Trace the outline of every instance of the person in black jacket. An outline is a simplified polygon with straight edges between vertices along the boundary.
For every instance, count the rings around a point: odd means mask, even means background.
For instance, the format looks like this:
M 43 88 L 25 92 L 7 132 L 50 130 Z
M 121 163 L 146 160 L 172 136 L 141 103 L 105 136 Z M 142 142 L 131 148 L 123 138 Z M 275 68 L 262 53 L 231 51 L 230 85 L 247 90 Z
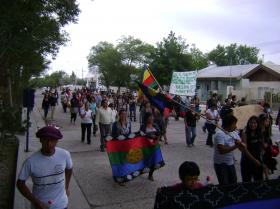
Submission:
M 77 98 L 75 93 L 73 93 L 73 96 L 71 100 L 70 101 L 71 106 L 70 113 L 71 111 L 71 116 L 70 123 L 74 122 L 74 125 L 77 117 L 77 113 L 79 112 L 79 100 Z
M 50 95 L 46 92 L 44 95 L 44 97 L 42 103 L 42 107 L 44 111 L 44 119 L 46 120 L 48 113 L 50 105 L 49 96 Z
M 195 111 L 195 104 L 191 104 L 190 106 L 191 110 L 187 110 L 185 116 L 184 120 L 185 122 L 185 126 L 186 142 L 188 147 L 194 146 L 194 141 L 196 137 L 196 125 L 198 118 L 199 120 L 199 116 Z

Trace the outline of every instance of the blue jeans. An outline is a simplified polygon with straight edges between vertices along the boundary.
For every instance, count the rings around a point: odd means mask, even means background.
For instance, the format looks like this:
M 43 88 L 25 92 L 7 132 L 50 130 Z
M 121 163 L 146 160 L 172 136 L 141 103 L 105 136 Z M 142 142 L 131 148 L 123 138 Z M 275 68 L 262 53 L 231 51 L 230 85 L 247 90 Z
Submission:
M 190 145 L 194 143 L 194 140 L 196 136 L 196 127 L 187 126 L 185 127 L 186 141 L 187 145 Z
M 215 171 L 218 179 L 219 184 L 222 185 L 234 184 L 237 183 L 237 177 L 235 167 L 233 163 L 233 165 L 219 164 L 214 164 Z

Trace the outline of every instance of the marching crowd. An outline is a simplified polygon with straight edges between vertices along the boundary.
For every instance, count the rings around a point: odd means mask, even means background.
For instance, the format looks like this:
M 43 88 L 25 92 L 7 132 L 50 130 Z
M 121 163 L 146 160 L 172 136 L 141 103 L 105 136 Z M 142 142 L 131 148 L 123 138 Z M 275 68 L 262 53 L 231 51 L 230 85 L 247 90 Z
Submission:
M 268 172 L 273 172 L 276 168 L 276 161 L 273 157 L 277 155 L 278 147 L 273 145 L 271 138 L 272 133 L 271 131 L 272 123 L 271 110 L 268 103 L 260 103 L 263 107 L 263 115 L 250 117 L 245 130 L 236 130 L 237 118 L 233 116 L 233 112 L 232 108 L 247 105 L 245 97 L 238 101 L 235 95 L 230 95 L 222 102 L 216 93 L 213 93 L 206 103 L 206 110 L 202 113 L 200 109 L 200 100 L 198 96 L 181 98 L 180 96 L 174 96 L 174 108 L 172 113 L 177 121 L 180 116 L 184 118 L 185 127 L 186 143 L 188 147 L 194 146 L 195 139 L 197 135 L 196 125 L 198 120 L 202 117 L 207 120 L 202 128 L 204 132 L 207 132 L 206 145 L 214 148 L 214 167 L 220 184 L 228 184 L 237 182 L 236 171 L 235 172 L 233 150 L 237 149 L 242 152 L 241 165 L 241 174 L 243 181 L 256 180 L 260 180 L 268 176 Z M 151 104 L 144 96 L 141 101 L 137 100 L 136 92 L 126 92 L 121 94 L 117 94 L 113 92 L 95 92 L 85 87 L 72 93 L 69 89 L 63 89 L 60 96 L 61 103 L 65 113 L 69 107 L 71 113 L 70 122 L 75 123 L 78 114 L 81 118 L 81 141 L 91 144 L 91 139 L 92 133 L 95 137 L 98 128 L 100 132 L 100 151 L 104 153 L 106 146 L 105 140 L 107 136 L 112 135 L 115 139 L 120 135 L 129 135 L 131 132 L 131 121 L 136 121 L 136 107 L 138 102 L 140 105 L 140 115 L 139 113 L 140 131 L 147 133 L 152 133 L 153 137 L 167 144 L 166 130 L 170 113 L 162 112 Z M 46 107 L 46 100 L 49 100 L 49 105 L 51 108 L 51 119 L 53 119 L 53 114 L 54 110 L 53 105 L 58 99 L 58 95 L 56 91 L 45 93 L 42 106 Z M 276 122 L 279 125 L 279 113 Z M 152 180 L 152 174 L 148 177 Z M 222 123 L 221 127 L 218 125 Z
M 258 116 L 251 116 L 243 130 L 236 130 L 237 119 L 233 114 L 233 107 L 247 105 L 245 97 L 238 102 L 235 96 L 231 95 L 223 102 L 219 99 L 217 94 L 213 94 L 207 101 L 205 113 L 200 110 L 200 101 L 198 96 L 182 98 L 178 96 L 174 97 L 174 107 L 172 113 L 177 121 L 180 117 L 184 117 L 186 144 L 189 148 L 195 145 L 197 121 L 202 117 L 207 120 L 202 128 L 207 134 L 206 145 L 214 148 L 214 167 L 219 185 L 237 184 L 237 176 L 235 166 L 234 150 L 240 150 L 242 154 L 240 165 L 242 182 L 260 181 L 268 178 L 269 173 L 273 173 L 277 163 L 275 159 L 279 152 L 278 146 L 273 144 L 271 139 L 272 133 L 272 123 L 271 110 L 269 104 L 263 103 L 263 113 Z M 106 146 L 105 140 L 109 135 L 118 140 L 132 133 L 131 121 L 140 121 L 140 131 L 144 133 L 150 138 L 168 144 L 166 129 L 169 122 L 170 112 L 162 112 L 151 104 L 148 99 L 137 100 L 136 92 L 126 92 L 122 94 L 116 94 L 112 92 L 96 92 L 84 87 L 72 92 L 68 89 L 62 89 L 61 94 L 56 91 L 45 91 L 42 106 L 46 122 L 50 109 L 51 113 L 50 119 L 54 120 L 56 108 L 60 97 L 61 104 L 65 113 L 70 109 L 70 123 L 75 124 L 78 115 L 81 119 L 81 142 L 91 144 L 91 138 L 99 129 L 100 135 L 100 151 L 104 153 Z M 40 140 L 42 146 L 41 150 L 35 153 L 25 161 L 19 175 L 17 186 L 21 193 L 37 208 L 67 208 L 67 201 L 69 183 L 72 173 L 72 161 L 68 151 L 56 147 L 57 141 L 63 137 L 59 130 L 51 126 L 46 126 L 38 131 L 36 135 Z M 199 180 L 200 170 L 198 165 L 191 161 L 186 161 L 179 166 L 179 175 L 181 182 L 173 187 L 196 189 L 204 186 Z M 31 193 L 25 183 L 29 176 L 32 176 L 34 187 L 33 193 Z M 136 108 L 138 102 L 140 106 L 140 118 L 136 119 Z M 148 179 L 153 181 L 154 169 L 150 169 Z M 279 112 L 275 123 L 279 126 L 280 118 Z M 49 185 L 54 185 L 51 189 Z M 45 188 L 50 188 L 48 192 Z

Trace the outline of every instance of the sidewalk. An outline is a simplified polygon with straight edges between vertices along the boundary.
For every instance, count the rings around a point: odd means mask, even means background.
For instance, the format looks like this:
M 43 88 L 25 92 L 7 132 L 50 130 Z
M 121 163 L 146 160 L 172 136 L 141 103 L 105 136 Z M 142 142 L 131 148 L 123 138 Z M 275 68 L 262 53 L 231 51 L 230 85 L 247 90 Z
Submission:
M 17 175 L 21 168 L 23 161 L 33 153 L 37 151 L 40 147 L 40 143 L 38 138 L 36 138 L 35 134 L 39 128 L 44 127 L 45 123 L 42 117 L 39 109 L 35 106 L 33 111 L 30 115 L 31 126 L 29 130 L 29 152 L 25 152 L 26 140 L 26 136 L 22 135 L 18 136 L 20 145 L 19 146 L 18 160 L 17 167 Z M 68 209 L 89 209 L 91 208 L 88 203 L 76 180 L 75 176 L 73 175 L 70 182 L 70 193 Z M 30 205 L 29 201 L 22 196 L 16 188 L 15 191 L 14 209 L 29 209 Z M 30 178 L 27 183 L 31 190 L 32 187 L 32 183 Z

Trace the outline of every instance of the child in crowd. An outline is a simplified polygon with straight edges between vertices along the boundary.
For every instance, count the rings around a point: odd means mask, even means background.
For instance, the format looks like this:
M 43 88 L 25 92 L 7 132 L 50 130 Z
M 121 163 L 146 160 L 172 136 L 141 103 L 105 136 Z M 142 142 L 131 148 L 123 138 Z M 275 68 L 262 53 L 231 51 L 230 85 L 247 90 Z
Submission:
M 186 161 L 180 165 L 179 170 L 179 177 L 181 181 L 181 183 L 179 183 L 173 186 L 172 187 L 180 189 L 180 188 L 197 189 L 204 187 L 204 185 L 200 182 L 199 181 L 200 170 L 198 166 L 195 162 L 190 161 Z

